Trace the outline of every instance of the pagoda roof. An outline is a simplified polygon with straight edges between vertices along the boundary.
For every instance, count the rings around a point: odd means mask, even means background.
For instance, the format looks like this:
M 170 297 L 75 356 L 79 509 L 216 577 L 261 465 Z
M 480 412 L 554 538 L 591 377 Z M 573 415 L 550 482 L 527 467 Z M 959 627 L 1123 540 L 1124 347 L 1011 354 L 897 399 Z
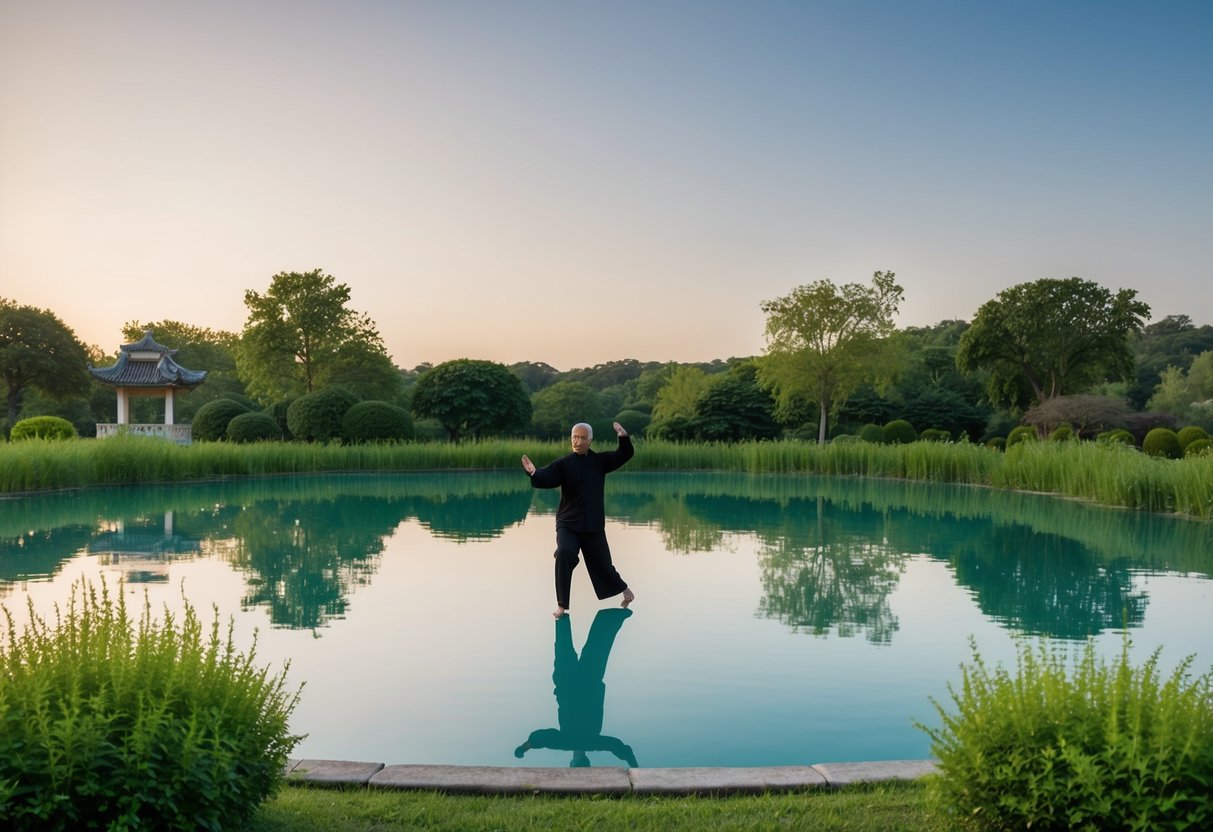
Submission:
M 140 341 L 121 346 L 117 363 L 107 368 L 88 368 L 94 378 L 105 384 L 116 387 L 164 388 L 168 387 L 193 388 L 205 380 L 208 371 L 196 371 L 187 369 L 178 364 L 172 357 L 177 351 L 156 342 L 148 331 Z

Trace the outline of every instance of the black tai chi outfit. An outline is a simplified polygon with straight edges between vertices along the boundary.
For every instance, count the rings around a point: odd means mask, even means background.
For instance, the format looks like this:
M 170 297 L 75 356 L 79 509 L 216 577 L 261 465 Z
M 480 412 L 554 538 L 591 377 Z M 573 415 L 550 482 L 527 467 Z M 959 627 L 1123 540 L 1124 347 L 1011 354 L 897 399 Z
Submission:
M 584 454 L 571 453 L 534 472 L 530 478 L 534 488 L 562 488 L 556 520 L 555 581 L 557 605 L 568 610 L 572 574 L 579 562 L 578 553 L 583 554 L 595 593 L 600 600 L 622 593 L 628 587 L 613 565 L 605 531 L 604 488 L 605 476 L 625 464 L 635 453 L 629 435 L 620 436 L 618 448 L 614 451 L 599 453 L 589 450 Z

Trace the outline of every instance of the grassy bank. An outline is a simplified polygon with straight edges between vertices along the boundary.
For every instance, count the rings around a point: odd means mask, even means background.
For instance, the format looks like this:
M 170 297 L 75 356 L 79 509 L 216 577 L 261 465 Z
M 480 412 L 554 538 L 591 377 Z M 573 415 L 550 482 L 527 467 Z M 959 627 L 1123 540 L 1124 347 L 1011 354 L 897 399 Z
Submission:
M 586 797 L 525 796 L 521 797 L 454 796 L 428 792 L 342 790 L 290 787 L 262 807 L 250 828 L 262 832 L 350 832 L 406 830 L 435 830 L 469 832 L 496 830 L 581 830 L 622 829 L 657 832 L 699 832 L 703 830 L 847 830 L 851 832 L 884 832 L 888 830 L 939 830 L 948 828 L 930 811 L 926 788 L 919 782 L 882 784 L 788 794 L 720 798 Z
M 711 470 L 751 473 L 804 473 L 982 485 L 1005 489 L 1049 493 L 1127 508 L 1213 520 L 1213 455 L 1179 460 L 1154 459 L 1124 445 L 1081 442 L 1025 442 L 1004 453 L 968 443 L 917 442 L 907 445 L 879 445 L 859 442 L 822 445 L 798 441 L 691 444 L 645 440 L 628 470 L 670 471 Z M 451 443 L 413 443 L 383 446 L 351 446 L 272 442 L 255 444 L 201 443 L 184 447 L 152 438 L 122 437 L 112 439 L 59 441 L 33 440 L 0 445 L 0 495 L 78 487 L 192 481 L 216 478 L 345 471 L 407 471 L 453 469 L 517 469 L 522 453 L 541 463 L 567 452 L 567 443 L 509 440 Z

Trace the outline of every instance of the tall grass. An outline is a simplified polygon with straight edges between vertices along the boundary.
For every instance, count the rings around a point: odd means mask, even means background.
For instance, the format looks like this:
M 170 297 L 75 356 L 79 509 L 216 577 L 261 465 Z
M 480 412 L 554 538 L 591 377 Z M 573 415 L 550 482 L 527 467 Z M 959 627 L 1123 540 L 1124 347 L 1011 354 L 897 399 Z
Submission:
M 1002 452 L 967 443 L 914 442 L 903 446 L 859 442 L 820 444 L 801 441 L 722 443 L 679 443 L 645 439 L 628 471 L 712 471 L 866 477 L 977 485 L 1068 496 L 1126 508 L 1213 520 L 1213 455 L 1173 460 L 1154 458 L 1117 443 L 1062 442 L 1024 442 Z M 104 440 L 32 441 L 0 444 L 0 495 L 69 488 L 284 474 L 479 469 L 517 470 L 523 453 L 540 465 L 569 451 L 566 442 L 506 439 L 453 443 L 435 442 L 351 446 L 272 442 L 249 444 L 205 443 L 183 446 L 145 437 L 118 437 Z

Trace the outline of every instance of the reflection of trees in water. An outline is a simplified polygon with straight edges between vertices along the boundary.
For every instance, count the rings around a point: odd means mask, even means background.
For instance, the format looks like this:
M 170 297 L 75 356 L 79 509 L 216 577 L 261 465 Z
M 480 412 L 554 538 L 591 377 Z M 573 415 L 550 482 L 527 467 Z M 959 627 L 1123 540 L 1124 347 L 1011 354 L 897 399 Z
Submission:
M 1111 629 L 1140 626 L 1144 619 L 1148 598 L 1145 592 L 1133 590 L 1133 567 L 1127 559 L 1101 559 L 1081 544 L 1055 534 L 1042 534 L 1025 527 L 952 521 L 940 527 L 931 554 L 950 563 L 958 583 L 971 589 L 979 607 L 985 615 L 1015 631 L 1067 639 L 1080 639 Z
M 94 529 L 90 526 L 74 525 L 59 528 L 36 530 L 0 540 L 0 595 L 4 595 L 14 582 L 50 579 L 59 572 L 65 562 L 87 545 L 94 535 Z
M 410 512 L 436 537 L 460 541 L 489 540 L 500 536 L 506 528 L 520 524 L 524 521 L 531 503 L 531 492 L 519 489 L 512 492 L 490 495 L 449 495 L 438 497 L 416 497 L 409 500 Z
M 900 625 L 889 604 L 889 596 L 898 584 L 907 556 L 883 542 L 883 535 L 864 527 L 882 519 L 878 516 L 828 510 L 825 501 L 818 501 L 815 507 L 804 501 L 786 508 L 780 530 L 759 530 L 764 545 L 759 555 L 763 595 L 758 609 L 761 615 L 786 623 L 793 631 L 824 635 L 832 630 L 844 638 L 862 633 L 873 644 L 888 644 Z

